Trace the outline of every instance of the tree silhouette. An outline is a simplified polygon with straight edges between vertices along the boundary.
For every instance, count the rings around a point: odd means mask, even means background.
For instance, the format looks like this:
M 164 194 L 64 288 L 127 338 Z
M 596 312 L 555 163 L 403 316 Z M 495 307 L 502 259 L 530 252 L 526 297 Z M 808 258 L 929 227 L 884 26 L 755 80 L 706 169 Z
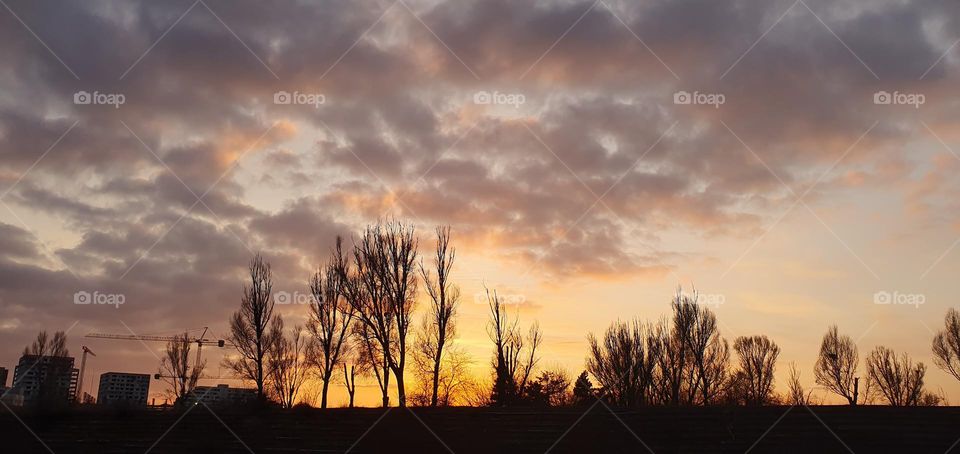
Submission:
M 444 356 L 445 352 L 444 348 L 456 333 L 454 320 L 460 296 L 459 288 L 450 282 L 450 276 L 456 253 L 455 249 L 450 246 L 450 227 L 437 227 L 437 243 L 433 266 L 435 277 L 424 266 L 421 261 L 420 269 L 426 291 L 430 300 L 430 311 L 424 317 L 421 330 L 416 341 L 416 351 L 420 356 L 418 367 L 423 375 L 428 375 L 432 383 L 429 406 L 437 406 Z
M 308 377 L 307 342 L 303 335 L 303 329 L 300 325 L 295 326 L 289 340 L 284 334 L 283 319 L 278 315 L 274 320 L 271 329 L 278 333 L 274 338 L 274 344 L 267 355 L 270 374 L 269 381 L 272 393 L 283 408 L 291 408 L 295 405 L 300 389 Z
M 374 264 L 367 264 L 365 256 L 359 253 L 355 244 L 353 256 L 355 268 L 350 266 L 350 261 L 343 256 L 340 244 L 334 252 L 334 258 L 330 264 L 336 272 L 342 295 L 354 319 L 350 329 L 353 340 L 352 347 L 355 353 L 355 362 L 358 371 L 366 371 L 373 372 L 381 392 L 381 405 L 386 408 L 389 404 L 389 387 L 390 369 L 388 353 L 384 348 L 384 343 L 389 348 L 394 317 L 384 302 L 384 290 L 375 271 L 371 270 Z M 374 334 L 375 329 L 381 333 L 387 333 L 382 339 Z M 347 348 L 351 344 L 342 344 L 340 348 Z
M 358 361 L 348 365 L 349 364 L 345 361 L 341 363 L 344 377 L 344 384 L 348 394 L 349 399 L 348 404 L 348 408 L 354 408 L 354 403 L 358 376 L 364 376 L 368 371 L 369 365 L 361 361 Z
M 39 332 L 32 344 L 24 348 L 23 354 L 27 362 L 26 371 L 35 370 L 37 393 L 37 403 L 44 405 L 61 405 L 68 399 L 72 397 L 61 384 L 59 378 L 69 374 L 72 362 L 60 360 L 69 356 L 69 352 L 66 346 L 66 335 L 64 331 L 56 331 L 51 339 L 45 330 Z
M 845 398 L 850 405 L 857 405 L 859 396 L 859 379 L 856 375 L 858 364 L 858 350 L 853 340 L 848 336 L 839 334 L 837 326 L 833 324 L 824 336 L 822 340 L 818 358 L 814 371 L 817 383 L 831 391 Z
M 273 326 L 272 271 L 269 263 L 265 262 L 260 254 L 256 254 L 249 264 L 250 285 L 244 285 L 240 308 L 230 320 L 231 341 L 239 353 L 238 357 L 224 357 L 224 365 L 233 370 L 238 377 L 255 382 L 258 399 L 263 402 L 266 398 L 265 385 L 270 374 L 269 365 L 265 360 L 270 348 L 274 347 L 276 336 L 283 335 L 270 327 Z
M 363 325 L 365 334 L 378 343 L 386 363 L 396 379 L 399 406 L 406 406 L 406 399 L 404 381 L 408 337 L 417 288 L 417 278 L 415 270 L 418 242 L 415 236 L 413 227 L 398 221 L 389 221 L 367 228 L 354 250 L 354 263 L 362 290 L 349 299 Z M 382 390 L 386 388 L 389 378 L 384 373 Z
M 587 371 L 583 371 L 575 381 L 573 389 L 573 403 L 576 405 L 583 405 L 593 400 L 594 396 L 594 392 L 593 385 L 589 378 Z
M 370 372 L 372 371 L 381 393 L 381 404 L 384 408 L 389 406 L 389 384 L 390 372 L 389 361 L 380 344 L 370 333 L 370 328 L 365 324 L 356 324 L 353 330 L 356 341 L 357 359 L 357 364 L 365 364 Z
M 64 331 L 59 331 L 55 332 L 53 338 L 49 339 L 46 330 L 39 332 L 36 338 L 30 346 L 24 348 L 23 355 L 33 355 L 41 357 L 45 356 L 50 357 L 69 357 L 69 351 L 66 347 L 66 335 Z
M 655 369 L 657 365 L 661 346 L 653 332 L 653 328 L 636 319 L 631 322 L 614 322 L 605 333 L 601 344 L 592 333 L 588 335 L 590 351 L 586 364 L 587 369 L 599 382 L 601 395 L 617 405 L 624 406 L 642 405 L 648 401 L 649 390 L 653 382 Z
M 771 396 L 773 387 L 775 367 L 780 349 L 775 343 L 765 336 L 752 336 L 750 337 L 738 337 L 734 343 L 734 349 L 739 357 L 740 372 L 745 381 L 746 400 L 748 404 L 761 405 L 767 403 Z
M 525 390 L 524 401 L 530 405 L 539 406 L 552 406 L 554 407 L 568 405 L 571 400 L 571 396 L 568 391 L 570 387 L 570 380 L 567 373 L 561 369 L 543 371 L 533 380 L 529 383 Z
M 686 387 L 685 402 L 707 404 L 712 403 L 726 385 L 729 357 L 729 345 L 720 335 L 717 326 L 716 316 L 707 308 L 699 303 L 696 289 L 691 297 L 683 294 L 679 287 L 672 302 L 673 314 L 673 338 L 664 343 L 667 349 L 680 350 L 663 353 L 672 359 L 664 365 L 678 370 L 668 370 L 671 386 L 671 399 L 675 404 L 679 402 L 679 392 Z M 678 378 L 682 379 L 679 383 L 675 382 Z
M 799 379 L 800 373 L 793 362 L 790 365 L 790 375 L 788 384 L 789 390 L 789 403 L 792 405 L 810 405 L 810 397 L 805 391 Z
M 537 351 L 542 341 L 542 336 L 537 322 L 532 324 L 526 337 L 520 335 L 516 320 L 510 320 L 504 304 L 495 291 L 491 292 L 487 289 L 487 295 L 490 317 L 488 324 L 488 335 L 495 345 L 494 365 L 494 381 L 490 399 L 492 404 L 503 406 L 517 404 L 522 398 L 529 378 L 538 360 Z
M 433 388 L 432 361 L 430 357 L 419 352 L 414 356 L 418 379 L 415 390 L 408 397 L 414 406 L 435 406 L 441 407 L 454 405 L 458 405 L 469 400 L 467 394 L 472 384 L 469 369 L 472 360 L 469 354 L 455 344 L 447 345 L 439 370 L 437 385 L 437 396 L 436 405 L 432 403 Z
M 169 391 L 176 403 L 182 403 L 182 399 L 190 394 L 194 390 L 206 364 L 205 360 L 197 363 L 190 360 L 190 354 L 192 343 L 187 332 L 175 336 L 167 342 L 164 355 L 161 359 L 159 371 L 160 376 L 170 387 Z
M 690 365 L 690 355 L 682 336 L 676 335 L 677 328 L 670 328 L 664 320 L 655 327 L 655 334 L 659 347 L 659 353 L 656 374 L 654 378 L 654 401 L 674 405 L 679 405 L 685 403 L 690 403 L 686 389 L 692 389 L 692 371 Z
M 347 281 L 350 277 L 349 264 L 342 251 L 342 238 L 337 237 L 331 263 L 317 270 L 311 277 L 309 285 L 313 299 L 311 303 L 309 319 L 307 326 L 312 338 L 307 349 L 309 361 L 317 370 L 322 383 L 321 398 L 321 408 L 326 408 L 329 386 L 334 373 L 342 361 L 348 345 L 351 323 L 355 315 L 355 306 L 349 303 L 351 289 L 346 288 L 355 285 Z
M 945 316 L 944 325 L 944 329 L 938 332 L 935 336 L 932 345 L 932 349 L 934 356 L 934 362 L 937 366 L 950 374 L 959 381 L 960 379 L 960 312 L 953 308 L 950 308 Z
M 892 350 L 882 346 L 877 346 L 865 360 L 868 374 L 872 382 L 876 384 L 880 392 L 891 406 L 915 406 L 921 404 L 924 394 L 924 379 L 926 367 L 922 362 L 912 363 L 908 355 L 904 353 L 898 358 Z

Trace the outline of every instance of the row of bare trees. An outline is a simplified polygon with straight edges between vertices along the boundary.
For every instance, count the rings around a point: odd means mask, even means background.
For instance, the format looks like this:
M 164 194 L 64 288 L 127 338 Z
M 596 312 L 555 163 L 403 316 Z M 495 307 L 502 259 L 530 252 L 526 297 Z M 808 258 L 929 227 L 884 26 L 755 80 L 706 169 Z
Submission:
M 230 341 L 237 351 L 223 362 L 237 377 L 253 383 L 261 401 L 272 400 L 288 408 L 298 403 L 303 386 L 311 377 L 320 381 L 319 407 L 327 407 L 330 384 L 341 381 L 353 406 L 358 378 L 372 377 L 379 386 L 382 406 L 390 406 L 391 379 L 396 390 L 397 404 L 424 406 L 463 404 L 479 405 L 564 404 L 599 396 L 621 406 L 811 403 L 811 391 L 801 385 L 797 368 L 792 363 L 786 395 L 774 393 L 779 346 L 764 335 L 737 337 L 731 344 L 721 336 L 715 314 L 698 300 L 696 290 L 689 296 L 679 289 L 671 301 L 672 317 L 653 323 L 636 320 L 614 322 L 600 338 L 590 333 L 586 371 L 578 378 L 571 394 L 569 377 L 560 369 L 537 372 L 543 335 L 536 321 L 525 330 L 496 291 L 487 291 L 489 313 L 488 334 L 493 344 L 491 384 L 481 386 L 469 375 L 470 358 L 455 344 L 457 315 L 461 294 L 451 277 L 456 256 L 449 227 L 438 227 L 432 263 L 425 263 L 418 255 L 419 241 L 411 224 L 388 220 L 367 228 L 348 251 L 339 237 L 328 259 L 307 281 L 312 297 L 307 324 L 286 329 L 282 317 L 274 312 L 273 277 L 270 265 L 258 254 L 249 264 L 249 281 L 244 285 L 240 308 L 230 319 Z M 858 374 L 859 356 L 855 342 L 832 326 L 823 337 L 814 370 L 816 384 L 855 405 L 882 398 L 891 405 L 936 405 L 945 399 L 924 389 L 925 365 L 880 345 L 866 357 L 864 381 Z M 186 334 L 169 344 L 160 369 L 178 398 L 194 389 L 206 364 L 190 362 L 190 342 Z M 960 312 L 951 309 L 933 343 L 934 363 L 960 381 Z M 414 322 L 415 301 L 422 289 L 429 304 L 418 324 Z M 416 380 L 409 396 L 405 379 L 409 364 Z
M 861 379 L 858 375 L 859 353 L 855 341 L 848 336 L 839 334 L 837 327 L 833 325 L 825 335 L 821 343 L 820 351 L 814 371 L 817 384 L 845 399 L 851 405 L 870 403 L 880 399 L 893 406 L 929 406 L 944 403 L 945 397 L 925 390 L 924 381 L 927 368 L 922 362 L 914 363 L 906 353 L 898 355 L 892 350 L 884 346 L 878 346 L 865 358 L 866 375 L 861 388 Z M 949 372 L 951 366 L 957 367 L 956 354 L 960 349 L 951 349 L 950 342 L 960 341 L 960 324 L 951 324 L 957 317 L 957 312 L 951 309 L 946 318 L 946 328 L 935 337 L 933 344 L 934 362 Z
M 779 348 L 764 336 L 737 338 L 733 346 L 740 356 L 740 368 L 732 373 L 729 368 L 730 350 L 728 342 L 720 336 L 715 315 L 705 306 L 698 303 L 697 294 L 687 295 L 678 290 L 672 301 L 672 321 L 662 320 L 656 324 L 635 320 L 628 322 L 616 321 L 608 328 L 601 340 L 592 334 L 588 336 L 590 351 L 586 361 L 587 370 L 599 383 L 598 395 L 618 405 L 629 406 L 654 404 L 673 405 L 706 405 L 733 399 L 756 403 L 768 402 L 772 389 L 772 377 Z M 743 391 L 734 395 L 733 391 Z
M 249 280 L 244 286 L 239 310 L 231 316 L 229 341 L 237 352 L 225 358 L 223 364 L 237 377 L 254 384 L 261 402 L 273 401 L 289 409 L 301 400 L 301 390 L 311 377 L 320 381 L 319 406 L 327 407 L 330 384 L 342 381 L 353 407 L 358 377 L 373 376 L 379 385 L 383 406 L 390 405 L 389 389 L 393 378 L 398 405 L 407 406 L 407 387 L 404 380 L 408 365 L 412 362 L 418 385 L 412 394 L 416 405 L 451 405 L 457 394 L 467 387 L 469 358 L 454 343 L 460 291 L 450 278 L 457 251 L 452 245 L 449 226 L 436 229 L 436 252 L 431 263 L 425 264 L 418 257 L 419 242 L 413 227 L 398 221 L 386 221 L 367 228 L 349 251 L 345 250 L 342 238 L 338 238 L 330 258 L 308 278 L 311 299 L 307 324 L 287 329 L 281 316 L 274 311 L 273 275 L 270 264 L 258 254 L 249 263 Z M 161 360 L 161 375 L 167 379 L 174 398 L 185 396 L 195 388 L 205 366 L 204 362 L 190 363 L 190 338 L 185 334 L 168 343 L 165 357 Z M 431 304 L 415 331 L 413 322 L 417 292 L 423 286 Z
M 588 337 L 590 348 L 586 369 L 599 382 L 594 394 L 622 406 L 653 404 L 670 405 L 704 405 L 720 403 L 759 405 L 774 403 L 806 405 L 811 403 L 811 391 L 801 386 L 798 369 L 791 363 L 787 394 L 781 397 L 774 392 L 774 380 L 780 348 L 766 336 L 737 337 L 732 345 L 738 361 L 731 368 L 728 344 L 719 334 L 715 315 L 706 307 L 698 303 L 696 291 L 691 297 L 679 291 L 672 301 L 672 320 L 651 324 L 639 320 L 613 322 L 600 340 L 591 333 Z M 815 381 L 821 387 L 843 398 L 851 405 L 881 400 L 892 406 L 940 405 L 946 401 L 944 397 L 926 390 L 924 384 L 926 366 L 921 362 L 913 362 L 906 353 L 898 354 L 884 346 L 877 346 L 866 358 L 864 380 L 858 375 L 859 355 L 855 340 L 839 333 L 837 326 L 831 326 L 823 337 L 814 370 Z M 952 308 L 946 316 L 944 328 L 933 338 L 934 363 L 960 381 L 960 312 Z M 589 379 L 584 374 L 578 382 Z

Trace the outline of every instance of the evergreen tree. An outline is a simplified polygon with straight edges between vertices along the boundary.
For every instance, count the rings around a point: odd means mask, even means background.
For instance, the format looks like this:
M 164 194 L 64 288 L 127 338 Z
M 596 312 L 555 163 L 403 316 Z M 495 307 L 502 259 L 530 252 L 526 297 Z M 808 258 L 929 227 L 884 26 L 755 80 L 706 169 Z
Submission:
M 589 378 L 587 372 L 583 371 L 578 377 L 574 384 L 573 393 L 574 404 L 581 405 L 590 402 L 594 397 L 594 391 L 592 383 Z

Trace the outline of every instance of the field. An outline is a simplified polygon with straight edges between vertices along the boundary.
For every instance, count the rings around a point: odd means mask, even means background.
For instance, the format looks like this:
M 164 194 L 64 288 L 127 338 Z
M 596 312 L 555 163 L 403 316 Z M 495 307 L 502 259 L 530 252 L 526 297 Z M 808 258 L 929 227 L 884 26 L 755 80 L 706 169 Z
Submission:
M 960 435 L 960 407 L 916 408 L 818 406 L 814 407 L 708 408 L 651 408 L 612 412 L 599 402 L 584 415 L 586 408 L 532 410 L 476 408 L 425 409 L 333 409 L 324 411 L 311 409 L 254 414 L 209 410 L 201 405 L 187 412 L 153 410 L 133 412 L 81 411 L 40 414 L 21 410 L 0 412 L 0 451 L 15 453 L 47 452 L 62 453 L 222 453 L 431 452 L 636 452 L 681 453 L 806 452 L 877 452 L 944 453 L 954 447 Z

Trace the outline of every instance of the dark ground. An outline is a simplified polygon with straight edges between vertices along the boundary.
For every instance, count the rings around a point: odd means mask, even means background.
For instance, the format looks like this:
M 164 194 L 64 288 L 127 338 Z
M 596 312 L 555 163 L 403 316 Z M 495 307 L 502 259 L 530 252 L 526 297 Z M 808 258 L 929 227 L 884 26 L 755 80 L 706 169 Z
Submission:
M 40 414 L 14 407 L 15 415 L 0 407 L 0 453 L 54 452 L 58 453 L 236 453 L 415 452 L 591 452 L 722 453 L 765 452 L 943 453 L 955 447 L 960 436 L 960 407 L 909 408 L 824 406 L 811 407 L 709 408 L 650 408 L 612 413 L 600 402 L 581 418 L 586 408 L 532 410 L 475 408 L 428 409 L 333 409 L 324 411 L 311 409 L 253 414 L 216 410 L 216 414 L 201 405 L 186 413 L 170 410 L 129 412 L 78 410 L 72 412 Z

